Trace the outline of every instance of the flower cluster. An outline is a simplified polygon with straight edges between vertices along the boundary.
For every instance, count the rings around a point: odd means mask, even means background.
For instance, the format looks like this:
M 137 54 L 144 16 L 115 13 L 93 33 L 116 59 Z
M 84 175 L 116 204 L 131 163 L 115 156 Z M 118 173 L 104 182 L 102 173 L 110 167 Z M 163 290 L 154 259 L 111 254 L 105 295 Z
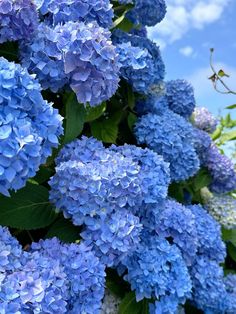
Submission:
M 222 225 L 227 229 L 234 229 L 236 226 L 236 200 L 234 197 L 227 195 L 213 195 L 215 196 L 209 198 L 209 199 L 205 200 L 205 206 L 211 215 Z
M 165 110 L 163 114 L 157 114 L 149 113 L 140 117 L 135 127 L 135 132 L 137 139 L 140 144 L 146 144 L 151 149 L 163 156 L 164 160 L 170 163 L 171 178 L 175 181 L 179 181 L 184 180 L 194 175 L 199 170 L 199 160 L 193 144 L 193 129 L 190 123 L 180 116 L 169 110 Z
M 29 252 L 23 251 L 19 244 L 9 233 L 7 229 L 0 228 L 0 246 L 3 250 L 0 256 L 1 274 L 1 292 L 0 296 L 1 300 L 0 310 L 4 313 L 26 313 L 31 312 L 56 313 L 87 313 L 89 314 L 100 313 L 101 303 L 104 293 L 104 284 L 105 276 L 104 267 L 94 255 L 89 247 L 87 247 L 83 244 L 78 245 L 74 244 L 68 245 L 62 244 L 55 238 L 37 243 L 33 243 Z
M 118 314 L 119 306 L 121 302 L 121 299 L 115 296 L 107 290 L 106 289 L 102 305 L 101 314 Z
M 100 27 L 94 22 L 87 24 L 80 22 L 68 22 L 62 25 L 57 25 L 55 29 L 43 24 L 39 27 L 37 35 L 26 49 L 22 49 L 23 64 L 28 67 L 31 72 L 36 73 L 38 78 L 42 83 L 43 88 L 49 88 L 55 92 L 68 83 L 77 96 L 78 101 L 83 104 L 90 103 L 91 106 L 95 106 L 108 99 L 113 95 L 118 87 L 119 77 L 119 65 L 115 49 L 110 40 L 110 32 Z
M 69 21 L 74 22 L 78 21 L 88 23 L 92 21 L 96 21 L 101 26 L 105 28 L 111 28 L 112 24 L 113 13 L 112 6 L 109 0 L 59 0 L 36 0 L 37 6 L 41 15 L 45 16 L 46 21 L 52 25 L 61 24 Z
M 19 65 L 9 62 L 3 58 L 0 58 L 0 88 L 1 104 L 0 115 L 1 119 L 0 132 L 0 193 L 7 195 L 10 189 L 18 190 L 24 186 L 28 178 L 33 177 L 41 164 L 45 162 L 47 157 L 51 155 L 52 148 L 58 146 L 58 138 L 62 133 L 62 118 L 56 109 L 53 109 L 52 105 L 43 99 L 41 93 L 41 88 L 34 76 L 30 76 L 26 70 Z
M 213 133 L 216 129 L 218 122 L 218 120 L 209 112 L 207 108 L 203 107 L 196 107 L 193 113 L 192 120 L 193 120 L 193 124 L 199 129 L 209 133 Z
M 20 41 L 31 38 L 36 30 L 38 26 L 38 15 L 34 1 L 30 0 L 5 0 L 0 2 L 0 43 L 8 41 Z

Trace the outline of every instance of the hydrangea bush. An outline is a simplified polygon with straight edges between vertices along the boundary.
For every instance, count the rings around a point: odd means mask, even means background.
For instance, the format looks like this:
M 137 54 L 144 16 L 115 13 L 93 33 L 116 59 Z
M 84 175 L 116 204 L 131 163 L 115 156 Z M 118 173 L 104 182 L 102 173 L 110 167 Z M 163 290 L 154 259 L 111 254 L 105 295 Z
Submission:
M 146 26 L 153 26 L 162 21 L 168 9 L 164 0 L 0 0 L 0 240 L 0 313 L 7 314 L 45 313 L 94 314 L 184 314 L 202 313 L 211 314 L 236 314 L 236 174 L 233 160 L 224 154 L 221 144 L 234 139 L 232 132 L 225 131 L 224 127 L 234 125 L 229 115 L 225 120 L 216 118 L 205 108 L 197 107 L 192 86 L 183 79 L 165 81 L 165 67 L 159 47 L 147 37 Z

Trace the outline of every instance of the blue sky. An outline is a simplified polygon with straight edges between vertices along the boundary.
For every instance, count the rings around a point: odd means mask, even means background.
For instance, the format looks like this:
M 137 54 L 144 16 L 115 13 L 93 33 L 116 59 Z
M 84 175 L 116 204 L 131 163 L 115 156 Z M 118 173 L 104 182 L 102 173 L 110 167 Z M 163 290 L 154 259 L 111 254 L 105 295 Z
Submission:
M 212 73 L 209 67 L 209 58 L 210 54 L 209 50 L 211 47 L 215 48 L 215 54 L 214 56 L 216 68 L 223 68 L 226 72 L 230 74 L 230 78 L 225 81 L 236 91 L 236 41 L 235 37 L 236 23 L 236 0 L 166 0 L 168 11 L 165 20 L 153 28 L 149 28 L 149 36 L 155 41 L 160 44 L 162 51 L 162 55 L 166 65 L 167 79 L 186 78 L 194 85 L 197 105 L 208 107 L 212 112 L 216 114 L 223 110 L 227 106 L 236 103 L 236 96 L 231 95 L 219 95 L 213 88 L 208 78 Z

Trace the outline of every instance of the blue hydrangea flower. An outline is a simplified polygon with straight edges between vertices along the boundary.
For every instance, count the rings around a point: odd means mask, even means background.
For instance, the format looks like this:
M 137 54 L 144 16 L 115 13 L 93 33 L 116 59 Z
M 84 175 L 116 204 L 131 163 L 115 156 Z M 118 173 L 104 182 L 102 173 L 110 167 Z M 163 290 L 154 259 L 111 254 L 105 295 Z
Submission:
M 16 269 L 21 266 L 21 264 L 20 260 L 22 255 L 22 249 L 20 245 L 17 240 L 13 237 L 12 237 L 10 233 L 6 227 L 1 227 L 0 225 L 0 273 L 7 272 L 9 273 L 14 271 Z
M 66 145 L 61 149 L 56 159 L 56 165 L 58 165 L 63 162 L 72 161 L 79 161 L 83 163 L 88 163 L 94 161 L 98 161 L 104 158 L 105 158 L 108 153 L 108 151 L 104 146 L 102 142 L 92 137 L 90 137 L 82 136 L 81 139 L 77 139 Z
M 164 19 L 166 12 L 166 5 L 164 0 L 135 0 L 135 5 L 134 10 L 137 15 L 138 19 L 138 20 L 142 25 L 153 26 L 160 22 Z
M 143 116 L 137 121 L 135 128 L 135 134 L 139 144 L 146 144 L 151 149 L 163 156 L 164 160 L 170 163 L 170 173 L 172 180 L 177 181 L 184 180 L 194 175 L 199 170 L 199 160 L 197 155 L 193 146 L 193 129 L 190 123 L 188 123 L 185 119 L 169 110 L 167 110 L 161 115 L 159 115 L 150 113 Z
M 56 92 L 67 84 L 68 80 L 64 71 L 64 67 L 63 56 L 60 50 L 57 45 L 58 43 L 57 35 L 58 37 L 57 29 L 54 29 L 43 23 L 41 23 L 38 28 L 38 30 L 33 39 L 29 44 L 25 45 L 25 43 L 21 45 L 20 53 L 22 61 L 22 65 L 27 68 L 29 72 L 37 75 L 37 78 L 42 86 L 43 89 L 51 89 L 52 92 Z
M 194 133 L 193 134 L 194 147 L 198 155 L 201 165 L 204 165 L 206 161 L 206 156 L 212 144 L 212 140 L 209 134 L 204 131 L 194 127 L 193 130 Z
M 205 207 L 208 211 L 224 228 L 228 229 L 232 229 L 236 228 L 236 200 L 234 197 L 227 195 L 213 195 L 215 196 L 209 198 L 205 203 Z
M 122 300 L 118 297 L 114 295 L 108 290 L 106 290 L 102 305 L 101 314 L 118 314 L 119 312 L 119 308 L 121 301 Z
M 51 201 L 55 204 L 58 210 L 63 212 L 66 218 L 72 218 L 74 225 L 80 225 L 85 222 L 86 217 L 92 216 L 103 216 L 112 211 L 114 206 L 122 208 L 126 206 L 134 207 L 140 205 L 142 201 L 142 187 L 138 175 L 141 167 L 130 158 L 124 157 L 117 153 L 112 153 L 108 151 L 100 161 L 93 161 L 86 163 L 75 161 L 62 162 L 56 169 L 56 173 L 50 182 L 51 187 L 50 196 Z
M 101 26 L 105 28 L 110 28 L 112 25 L 113 13 L 112 6 L 109 0 L 37 0 L 37 6 L 39 10 L 42 15 L 46 15 L 45 19 L 54 25 L 64 23 L 69 21 L 74 22 L 78 22 L 78 21 L 87 23 L 90 22 L 95 21 Z
M 230 159 L 226 156 L 221 154 L 219 150 L 215 144 L 212 144 L 210 148 L 206 151 L 206 153 L 204 157 L 204 166 L 207 167 L 212 177 L 212 183 L 210 186 L 212 192 L 219 193 L 226 193 L 232 191 L 236 188 L 236 172 L 234 168 L 234 165 L 231 159 Z
M 110 40 L 110 32 L 98 26 L 96 22 L 87 24 L 80 22 L 76 23 L 68 22 L 63 25 L 56 26 L 55 30 L 58 34 L 57 39 L 58 41 L 57 46 L 63 55 L 64 65 L 64 70 L 69 79 L 70 86 L 77 96 L 78 101 L 83 104 L 90 103 L 91 106 L 95 106 L 108 99 L 115 93 L 118 87 L 119 79 L 119 65 L 116 51 Z
M 193 87 L 186 81 L 184 80 L 173 80 L 166 83 L 166 95 L 168 102 L 169 108 L 176 113 L 186 118 L 189 118 L 193 112 L 195 107 L 195 100 Z
M 8 41 L 14 41 L 21 40 L 30 39 L 33 35 L 38 26 L 38 16 L 36 6 L 32 0 L 2 0 L 0 3 L 0 43 Z
M 213 133 L 215 131 L 218 124 L 218 119 L 217 119 L 211 114 L 207 108 L 203 107 L 196 107 L 193 113 L 192 117 L 192 121 L 195 126 L 199 129 L 209 133 Z
M 67 313 L 66 309 L 68 296 L 68 287 L 69 283 L 66 279 L 66 276 L 58 261 L 59 260 L 45 258 L 37 252 L 30 254 L 25 253 L 21 267 L 12 272 L 7 274 L 1 282 L 1 291 L 0 293 L 1 301 L 0 309 L 5 311 L 2 313 L 27 313 L 31 312 L 40 313 L 55 313 L 55 311 L 60 314 Z M 14 309 L 17 312 L 10 312 Z
M 169 165 L 164 162 L 163 158 L 147 148 L 145 149 L 140 148 L 133 145 L 126 145 L 120 146 L 111 145 L 111 149 L 112 149 L 122 154 L 123 156 L 132 158 L 132 160 L 136 162 L 140 165 L 139 180 L 143 183 L 141 183 L 143 195 L 143 199 L 145 203 L 156 203 L 159 199 L 163 199 L 167 197 L 169 182 L 170 184 Z
M 62 117 L 58 114 L 58 110 L 52 108 L 52 104 L 47 103 L 42 97 L 41 92 L 41 88 L 34 76 L 30 76 L 26 70 L 19 65 L 9 62 L 3 58 L 0 58 L 0 100 L 1 104 L 0 115 L 0 192 L 8 196 L 8 190 L 12 189 L 17 190 L 24 186 L 28 178 L 33 177 L 41 164 L 45 162 L 48 156 L 51 156 L 52 148 L 58 146 L 58 137 L 63 133 L 62 124 Z
M 173 242 L 177 245 L 181 252 L 184 258 L 187 265 L 191 265 L 192 262 L 195 258 L 197 251 L 199 243 L 198 242 L 197 231 L 195 223 L 195 217 L 191 210 L 186 207 L 175 201 L 170 199 L 163 202 L 159 204 L 156 204 L 156 208 L 152 212 L 151 216 L 147 211 L 147 220 L 146 225 L 150 228 L 156 231 L 158 235 L 167 238 L 172 238 Z
M 210 314 L 235 313 L 236 307 L 235 294 L 234 296 L 227 292 L 226 287 L 224 283 L 223 272 L 223 268 L 219 266 L 216 262 L 210 260 L 204 257 L 199 256 L 195 264 L 191 269 L 191 275 L 193 286 L 192 300 L 195 305 L 205 313 Z
M 119 50 L 121 67 L 121 73 L 124 77 L 131 85 L 135 91 L 146 95 L 151 94 L 155 94 L 155 88 L 159 86 L 162 81 L 163 81 L 165 73 L 165 67 L 161 57 L 159 47 L 153 42 L 147 38 L 125 33 L 121 31 L 117 30 L 113 34 L 113 42 L 117 45 L 130 42 L 131 44 L 131 48 L 128 43 L 128 45 L 121 45 L 122 50 Z M 145 52 L 141 54 L 140 50 L 135 51 L 133 48 L 134 47 L 139 48 Z M 134 61 L 135 54 L 137 59 L 138 60 Z
M 112 214 L 108 215 L 105 219 L 101 219 L 87 218 L 85 222 L 86 226 L 84 231 L 81 234 L 82 237 L 87 245 L 92 247 L 96 255 L 102 263 L 110 267 L 113 266 L 117 266 L 124 259 L 126 255 L 131 253 L 136 247 L 139 241 L 139 236 L 142 226 L 139 221 L 139 218 L 135 216 L 125 209 L 116 209 Z
M 175 298 L 177 297 L 170 295 L 172 296 L 165 296 L 160 298 L 160 300 L 155 302 L 155 304 L 150 304 L 149 307 L 149 314 L 185 314 L 185 313 L 182 307 L 179 306 L 178 298 Z
M 226 254 L 226 250 L 225 245 L 221 238 L 221 228 L 218 222 L 216 222 L 214 218 L 209 214 L 207 212 L 201 205 L 191 205 L 187 207 L 192 210 L 192 212 L 195 217 L 195 225 L 197 232 L 197 238 L 199 242 L 198 251 L 198 255 L 203 255 L 210 259 L 220 263 L 224 261 Z M 200 258 L 197 255 L 196 259 Z
M 166 97 L 162 96 L 161 93 L 163 93 L 163 86 L 164 85 L 160 84 L 160 91 L 159 93 L 160 97 L 156 97 L 152 96 L 151 97 L 143 98 L 137 100 L 135 105 L 135 109 L 139 115 L 143 115 L 149 113 L 162 114 L 166 113 L 165 112 L 168 108 L 168 103 Z
M 66 313 L 74 314 L 78 313 L 99 314 L 101 307 L 101 302 L 104 295 L 105 277 L 105 267 L 95 256 L 90 248 L 82 243 L 78 245 L 76 244 L 62 244 L 55 238 L 47 240 L 32 244 L 31 251 L 37 252 L 42 256 L 58 261 L 60 266 L 63 268 L 69 286 L 68 293 L 68 305 Z
M 131 289 L 135 291 L 137 301 L 141 300 L 144 298 L 158 298 L 167 295 L 177 297 L 180 303 L 185 302 L 186 297 L 190 296 L 191 287 L 191 283 L 186 264 L 182 258 L 181 253 L 175 245 L 170 245 L 166 239 L 144 232 L 142 241 L 132 255 L 127 257 L 122 263 L 127 267 L 128 272 L 124 277 L 131 285 Z

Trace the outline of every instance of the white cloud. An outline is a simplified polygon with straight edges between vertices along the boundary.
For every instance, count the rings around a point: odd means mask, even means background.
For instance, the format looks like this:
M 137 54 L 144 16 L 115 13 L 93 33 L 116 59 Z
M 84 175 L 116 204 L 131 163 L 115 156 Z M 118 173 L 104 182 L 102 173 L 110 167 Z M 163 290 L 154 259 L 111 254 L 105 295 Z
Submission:
M 194 51 L 192 47 L 190 46 L 187 46 L 180 48 L 179 51 L 181 54 L 187 57 L 188 57 L 192 56 Z
M 231 0 L 166 0 L 167 6 L 167 13 L 165 19 L 159 24 L 154 27 L 149 28 L 150 37 L 154 40 L 160 39 L 164 42 L 168 44 L 180 39 L 191 29 L 203 29 L 207 25 L 215 22 L 220 19 L 225 9 Z

